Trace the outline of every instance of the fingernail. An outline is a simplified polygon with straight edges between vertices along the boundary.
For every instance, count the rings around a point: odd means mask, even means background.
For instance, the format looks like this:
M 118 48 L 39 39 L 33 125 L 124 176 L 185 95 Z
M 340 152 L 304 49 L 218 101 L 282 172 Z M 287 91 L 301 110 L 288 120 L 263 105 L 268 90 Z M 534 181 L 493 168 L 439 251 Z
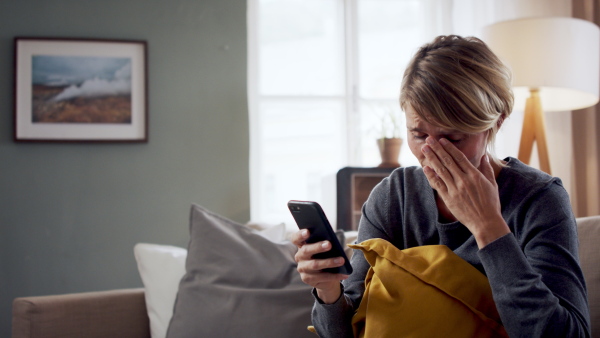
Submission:
M 328 248 L 329 244 L 329 242 L 324 242 L 321 244 L 322 248 Z
M 301 234 L 303 238 L 307 238 L 309 235 L 309 234 L 308 230 L 304 229 Z
M 340 264 L 344 262 L 343 258 L 339 257 L 334 260 L 335 264 Z
M 435 143 L 435 139 L 433 137 L 429 137 L 426 139 L 426 143 L 430 145 L 433 145 Z
M 429 153 L 431 149 L 430 148 L 429 146 L 423 146 L 421 150 L 422 150 L 423 153 Z
M 447 139 L 443 138 L 438 141 L 443 145 L 447 145 L 449 142 Z

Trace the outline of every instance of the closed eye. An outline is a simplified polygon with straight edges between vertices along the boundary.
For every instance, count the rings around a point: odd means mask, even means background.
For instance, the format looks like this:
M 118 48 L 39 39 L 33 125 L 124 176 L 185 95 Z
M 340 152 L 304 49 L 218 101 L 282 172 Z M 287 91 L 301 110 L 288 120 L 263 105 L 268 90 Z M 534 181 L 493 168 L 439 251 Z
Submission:
M 410 134 L 415 138 L 415 139 L 422 140 L 426 139 L 428 135 L 426 134 L 414 132 Z
M 419 133 L 412 133 L 412 137 L 415 139 L 420 140 L 425 140 L 428 136 L 427 134 Z M 455 138 L 443 137 L 452 143 L 455 144 L 459 143 L 465 139 L 463 138 Z
M 466 135 L 461 133 L 442 133 L 437 135 L 430 135 L 437 139 L 442 138 L 448 139 L 447 140 L 454 144 L 459 143 L 464 140 Z M 421 129 L 417 128 L 408 128 L 411 136 L 417 140 L 424 140 L 430 136 L 429 134 L 425 133 Z

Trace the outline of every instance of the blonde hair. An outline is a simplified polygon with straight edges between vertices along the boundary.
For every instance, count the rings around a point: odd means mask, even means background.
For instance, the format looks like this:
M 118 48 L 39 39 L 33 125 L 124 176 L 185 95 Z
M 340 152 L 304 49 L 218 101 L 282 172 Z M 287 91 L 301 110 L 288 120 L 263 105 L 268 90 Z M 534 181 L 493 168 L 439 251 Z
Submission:
M 474 37 L 463 37 L 454 35 L 436 37 L 433 42 L 423 45 L 413 57 L 404 73 L 401 86 L 400 104 L 403 111 L 410 105 L 420 118 L 436 126 L 459 131 L 464 133 L 473 134 L 489 131 L 487 138 L 488 151 L 493 155 L 491 160 L 500 163 L 494 154 L 494 143 L 496 134 L 503 122 L 511 113 L 514 99 L 511 87 L 511 72 L 483 41 Z

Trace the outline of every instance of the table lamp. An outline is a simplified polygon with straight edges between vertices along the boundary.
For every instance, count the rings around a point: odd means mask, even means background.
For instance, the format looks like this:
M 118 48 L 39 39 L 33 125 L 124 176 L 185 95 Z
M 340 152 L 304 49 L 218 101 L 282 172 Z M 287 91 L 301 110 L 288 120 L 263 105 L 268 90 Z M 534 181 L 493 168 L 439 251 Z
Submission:
M 600 73 L 600 28 L 589 21 L 566 17 L 537 17 L 505 21 L 486 26 L 483 31 L 483 39 L 497 56 L 513 70 L 513 88 L 515 99 L 515 107 L 525 107 L 523 124 L 518 157 L 520 161 L 529 164 L 535 140 L 541 169 L 551 175 L 546 138 L 545 123 L 543 111 L 567 111 L 586 108 L 594 105 L 599 101 Z

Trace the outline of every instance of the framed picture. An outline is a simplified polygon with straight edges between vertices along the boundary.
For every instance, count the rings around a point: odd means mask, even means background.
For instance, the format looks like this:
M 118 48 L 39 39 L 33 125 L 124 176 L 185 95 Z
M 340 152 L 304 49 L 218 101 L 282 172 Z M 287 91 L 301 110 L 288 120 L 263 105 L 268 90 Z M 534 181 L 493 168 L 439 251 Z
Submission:
M 117 40 L 95 40 L 17 37 L 15 41 L 15 102 L 14 109 L 15 119 L 14 138 L 16 142 L 148 142 L 147 88 L 147 45 L 145 41 Z

